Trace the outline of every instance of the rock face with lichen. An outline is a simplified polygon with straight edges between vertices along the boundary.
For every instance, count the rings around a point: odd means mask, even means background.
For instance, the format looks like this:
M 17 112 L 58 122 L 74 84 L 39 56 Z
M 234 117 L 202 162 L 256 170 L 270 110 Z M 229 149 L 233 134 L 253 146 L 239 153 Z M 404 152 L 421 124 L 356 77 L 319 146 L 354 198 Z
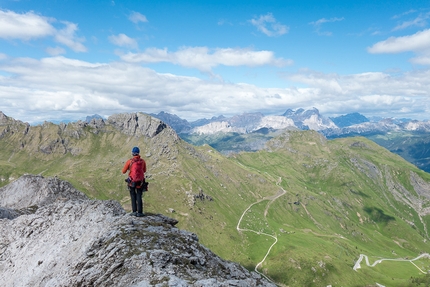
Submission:
M 149 214 L 142 218 L 130 217 L 116 201 L 91 200 L 68 183 L 55 178 L 45 178 L 41 176 L 26 175 L 0 189 L 0 286 L 276 286 L 254 272 L 250 272 L 240 265 L 223 260 L 199 243 L 195 234 L 176 228 L 177 221 L 162 215 Z

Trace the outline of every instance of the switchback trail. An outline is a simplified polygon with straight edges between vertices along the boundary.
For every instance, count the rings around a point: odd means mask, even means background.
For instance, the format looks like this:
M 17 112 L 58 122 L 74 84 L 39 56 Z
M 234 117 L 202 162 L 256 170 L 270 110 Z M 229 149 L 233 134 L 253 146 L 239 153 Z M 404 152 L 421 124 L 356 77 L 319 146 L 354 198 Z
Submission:
M 282 187 L 280 187 L 280 184 L 282 180 L 280 177 L 279 180 L 275 184 L 281 188 L 281 191 L 276 194 L 276 195 L 268 197 L 266 197 L 257 201 L 257 202 L 253 203 L 247 208 L 245 210 L 242 214 L 238 222 L 237 227 L 236 227 L 238 232 L 245 231 L 256 233 L 256 234 L 261 235 L 267 236 L 272 238 L 276 241 L 270 246 L 263 259 L 256 266 L 254 270 L 258 273 L 263 276 L 268 280 L 272 282 L 273 281 L 262 273 L 258 271 L 258 269 L 263 263 L 266 259 L 270 252 L 273 247 L 278 241 L 278 240 L 275 233 L 275 235 L 268 234 L 263 232 L 257 231 L 250 229 L 246 229 L 240 228 L 240 225 L 243 218 L 247 211 L 253 206 L 265 200 L 269 200 L 269 202 L 266 208 L 264 213 L 264 217 L 266 217 L 268 208 L 269 208 L 272 203 L 281 196 L 287 193 L 286 192 Z
M 358 259 L 353 268 L 353 270 L 358 271 L 356 270 L 361 268 L 361 266 L 360 264 L 363 259 L 365 259 L 366 265 L 370 267 L 372 267 L 376 266 L 376 264 L 380 263 L 383 261 L 404 261 L 409 262 L 415 266 L 418 270 L 424 274 L 428 274 L 422 270 L 415 264 L 412 262 L 425 257 L 426 257 L 430 259 L 430 254 L 426 253 L 424 253 L 413 259 L 385 259 L 387 258 L 377 260 L 372 264 L 369 263 L 369 260 L 367 255 L 361 254 L 360 255 L 359 259 Z

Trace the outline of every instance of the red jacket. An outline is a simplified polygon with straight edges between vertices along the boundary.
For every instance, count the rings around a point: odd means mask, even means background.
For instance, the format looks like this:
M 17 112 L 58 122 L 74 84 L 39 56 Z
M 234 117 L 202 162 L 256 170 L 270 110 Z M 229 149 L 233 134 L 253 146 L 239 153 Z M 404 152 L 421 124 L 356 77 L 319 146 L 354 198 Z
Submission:
M 122 173 L 125 174 L 130 168 L 131 160 L 133 159 L 129 159 L 125 164 L 122 170 Z M 142 158 L 143 163 L 142 168 L 143 166 L 143 173 L 147 172 L 146 171 L 146 163 Z M 140 155 L 136 155 L 138 156 L 134 156 L 134 158 L 140 158 Z

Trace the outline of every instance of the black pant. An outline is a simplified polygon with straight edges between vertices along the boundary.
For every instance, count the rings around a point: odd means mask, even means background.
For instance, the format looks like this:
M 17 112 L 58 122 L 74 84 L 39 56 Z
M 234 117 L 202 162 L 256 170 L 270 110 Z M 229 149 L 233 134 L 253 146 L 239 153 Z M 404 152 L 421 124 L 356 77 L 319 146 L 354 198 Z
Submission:
M 140 188 L 129 186 L 130 195 L 131 199 L 132 209 L 133 212 L 143 213 L 143 200 L 142 202 L 143 187 L 138 187 Z

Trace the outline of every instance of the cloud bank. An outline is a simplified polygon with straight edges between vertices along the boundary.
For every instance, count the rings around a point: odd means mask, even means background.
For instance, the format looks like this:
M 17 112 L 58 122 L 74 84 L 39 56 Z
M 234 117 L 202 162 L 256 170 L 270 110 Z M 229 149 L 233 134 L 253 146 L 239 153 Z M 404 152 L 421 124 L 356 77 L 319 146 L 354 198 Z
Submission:
M 158 73 L 152 70 L 133 63 L 118 62 L 106 63 L 91 63 L 58 56 L 37 60 L 25 58 L 13 59 L 3 59 L 0 63 L 0 69 L 7 72 L 10 76 L 0 76 L 0 110 L 8 114 L 8 110 L 14 109 L 13 117 L 26 121 L 41 121 L 47 119 L 63 119 L 68 116 L 74 119 L 95 113 L 106 116 L 116 113 L 141 111 L 149 113 L 157 113 L 162 110 L 174 113 L 181 117 L 191 120 L 223 114 L 227 116 L 245 112 L 259 111 L 268 114 L 279 114 L 288 109 L 317 107 L 322 113 L 335 113 L 340 110 L 344 112 L 362 110 L 382 115 L 388 110 L 404 114 L 404 107 L 409 107 L 409 113 L 428 113 L 429 109 L 427 98 L 430 85 L 430 71 L 416 71 L 407 73 L 401 77 L 395 77 L 382 73 L 367 73 L 342 76 L 335 74 L 324 74 L 309 70 L 303 70 L 296 74 L 288 75 L 289 80 L 305 84 L 308 88 L 263 88 L 248 84 L 237 84 L 208 81 L 192 77 L 185 77 Z

